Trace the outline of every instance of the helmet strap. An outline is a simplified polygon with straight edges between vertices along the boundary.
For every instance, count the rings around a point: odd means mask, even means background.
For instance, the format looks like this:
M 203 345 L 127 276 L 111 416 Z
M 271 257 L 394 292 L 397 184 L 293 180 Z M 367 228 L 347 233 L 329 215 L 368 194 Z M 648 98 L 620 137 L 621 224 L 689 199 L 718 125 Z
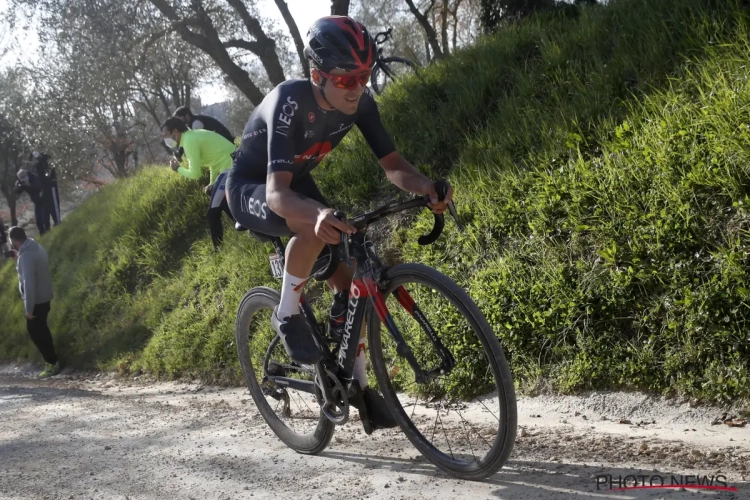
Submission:
M 336 110 L 336 107 L 331 104 L 328 100 L 325 94 L 324 88 L 327 81 L 327 78 L 321 75 L 320 74 L 321 82 L 319 84 L 313 81 L 314 84 L 318 89 L 323 99 L 332 109 L 332 110 Z

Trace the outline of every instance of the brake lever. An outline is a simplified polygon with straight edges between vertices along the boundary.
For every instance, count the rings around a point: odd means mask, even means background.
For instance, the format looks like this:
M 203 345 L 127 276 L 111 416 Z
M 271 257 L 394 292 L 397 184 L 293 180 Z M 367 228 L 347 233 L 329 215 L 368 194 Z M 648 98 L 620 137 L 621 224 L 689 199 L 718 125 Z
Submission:
M 341 234 L 341 240 L 338 246 L 339 253 L 341 258 L 347 266 L 351 267 L 350 258 L 348 234 L 342 231 Z M 344 213 L 340 211 L 336 211 L 334 214 L 335 217 L 341 221 L 346 223 L 346 217 Z
M 441 201 L 447 196 L 448 190 L 448 183 L 444 180 L 438 180 L 435 184 L 439 199 Z M 451 216 L 454 220 L 459 230 L 463 231 L 464 227 L 460 221 L 453 200 L 450 200 L 447 205 L 449 212 Z
M 462 231 L 464 230 L 464 226 L 460 220 L 459 219 L 453 200 L 452 200 L 447 204 L 449 211 L 450 215 L 451 215 L 455 222 L 459 230 Z

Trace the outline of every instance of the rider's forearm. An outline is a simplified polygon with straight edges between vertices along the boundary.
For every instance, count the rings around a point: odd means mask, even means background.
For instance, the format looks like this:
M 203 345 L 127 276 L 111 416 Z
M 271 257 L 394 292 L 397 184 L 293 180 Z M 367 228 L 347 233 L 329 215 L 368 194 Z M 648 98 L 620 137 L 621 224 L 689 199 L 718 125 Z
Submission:
M 318 202 L 293 191 L 287 187 L 277 187 L 276 189 L 267 191 L 267 202 L 270 209 L 275 213 L 288 221 L 295 222 L 298 224 L 315 225 L 317 221 L 320 211 L 327 207 Z
M 399 155 L 397 159 L 385 171 L 387 177 L 389 181 L 401 189 L 416 194 L 429 194 L 430 189 L 434 182 L 422 173 L 414 166 Z

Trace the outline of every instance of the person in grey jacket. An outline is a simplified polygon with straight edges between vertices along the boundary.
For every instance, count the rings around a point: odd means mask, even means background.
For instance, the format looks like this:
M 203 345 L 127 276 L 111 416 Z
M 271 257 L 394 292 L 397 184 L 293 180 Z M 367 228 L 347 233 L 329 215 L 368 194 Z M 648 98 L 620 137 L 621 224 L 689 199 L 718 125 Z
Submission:
M 52 336 L 47 323 L 47 318 L 50 311 L 50 303 L 53 297 L 53 293 L 47 253 L 35 240 L 27 237 L 23 228 L 15 226 L 10 229 L 9 236 L 12 245 L 16 252 L 15 258 L 19 282 L 19 287 L 24 304 L 28 332 L 32 340 L 40 352 L 46 363 L 46 368 L 38 377 L 45 378 L 57 375 L 60 371 L 59 361 L 53 343 Z

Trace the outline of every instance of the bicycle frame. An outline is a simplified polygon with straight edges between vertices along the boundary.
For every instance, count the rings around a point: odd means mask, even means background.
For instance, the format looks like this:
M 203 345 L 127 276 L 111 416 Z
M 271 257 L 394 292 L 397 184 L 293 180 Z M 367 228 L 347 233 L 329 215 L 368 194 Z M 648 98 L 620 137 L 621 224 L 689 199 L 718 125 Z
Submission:
M 440 367 L 427 371 L 423 369 L 392 318 L 381 291 L 380 277 L 384 269 L 365 233 L 366 225 L 376 219 L 413 206 L 419 206 L 414 202 L 425 203 L 419 199 L 398 205 L 389 206 L 353 219 L 360 231 L 351 236 L 351 244 L 345 245 L 345 263 L 351 248 L 351 256 L 356 266 L 350 289 L 344 332 L 336 350 L 331 350 L 320 332 L 312 309 L 303 294 L 301 298 L 301 311 L 312 328 L 314 338 L 324 355 L 323 365 L 338 377 L 347 392 L 353 380 L 353 371 L 359 344 L 359 337 L 368 307 L 368 298 L 380 320 L 395 341 L 397 353 L 405 358 L 414 372 L 416 382 L 423 384 L 450 372 L 456 364 L 455 359 L 444 345 L 432 326 L 404 287 L 398 287 L 393 293 L 399 303 L 418 323 L 427 334 L 441 358 Z M 315 383 L 283 376 L 266 374 L 268 380 L 280 385 L 315 394 Z M 277 237 L 273 242 L 276 252 L 283 257 L 285 248 Z M 436 228 L 442 229 L 442 218 Z M 268 352 L 263 366 L 268 364 Z M 439 233 L 429 236 L 436 238 Z

